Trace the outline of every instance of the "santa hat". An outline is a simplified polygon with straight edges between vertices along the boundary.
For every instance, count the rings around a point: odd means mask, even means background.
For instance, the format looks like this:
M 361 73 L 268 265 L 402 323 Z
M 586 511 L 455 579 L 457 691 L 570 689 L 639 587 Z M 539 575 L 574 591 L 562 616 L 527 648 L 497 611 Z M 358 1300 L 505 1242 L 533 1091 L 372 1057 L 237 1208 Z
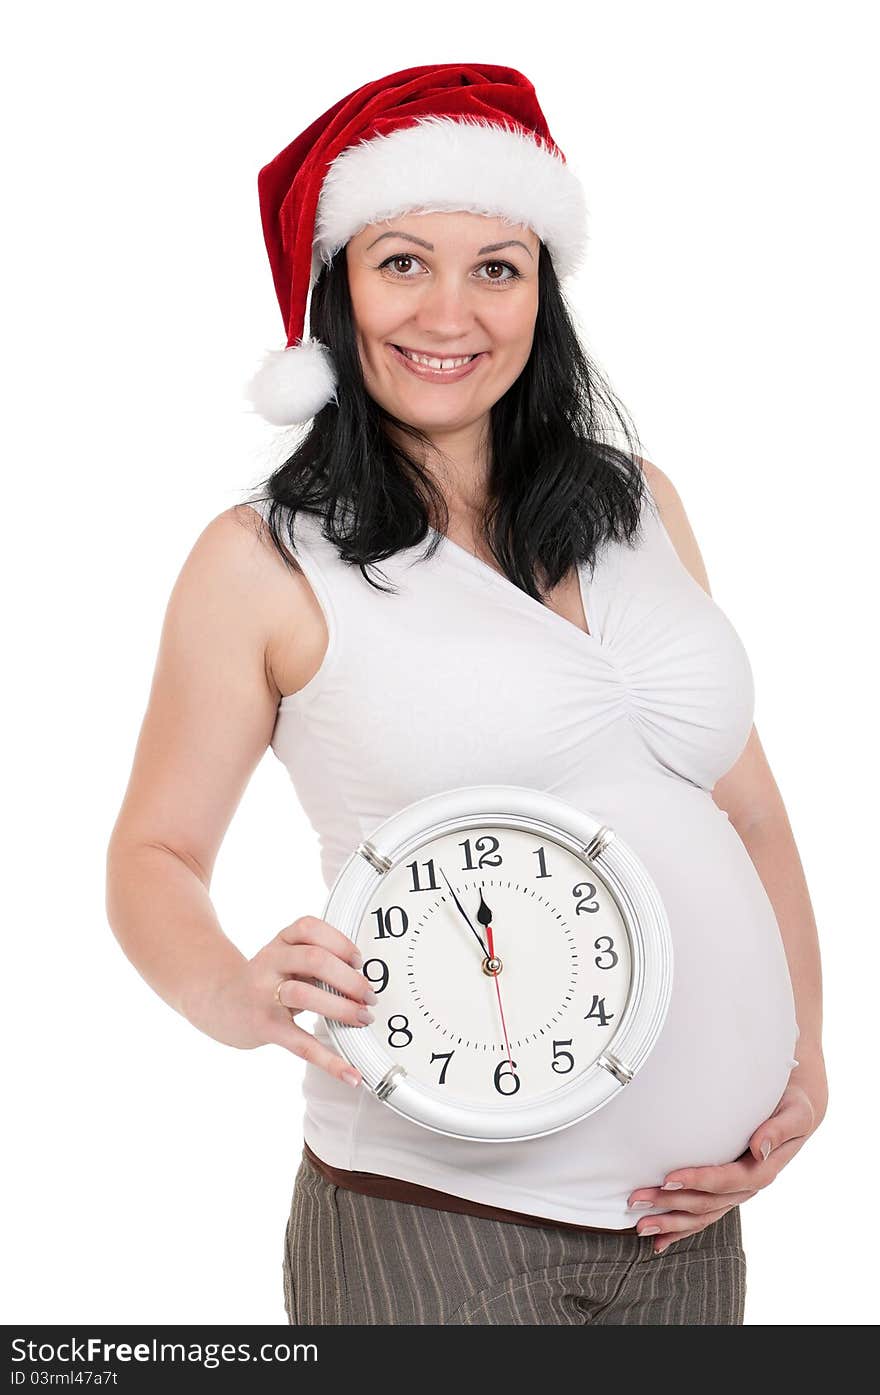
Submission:
M 586 210 L 582 186 L 550 134 L 532 84 L 515 69 L 484 64 L 411 67 L 365 85 L 331 107 L 258 173 L 258 188 L 263 231 L 286 333 L 286 348 L 269 350 L 245 392 L 257 414 L 276 426 L 306 422 L 335 397 L 336 375 L 330 348 L 304 334 L 311 291 L 323 267 L 363 227 L 410 212 L 469 211 L 529 226 L 547 247 L 560 280 L 579 269 L 586 242 Z

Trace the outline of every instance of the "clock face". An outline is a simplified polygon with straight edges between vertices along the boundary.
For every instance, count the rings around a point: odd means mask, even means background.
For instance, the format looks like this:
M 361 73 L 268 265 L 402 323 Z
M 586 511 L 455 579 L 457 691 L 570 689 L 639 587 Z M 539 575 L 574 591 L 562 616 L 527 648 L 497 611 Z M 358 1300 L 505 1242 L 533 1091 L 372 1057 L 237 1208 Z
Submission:
M 548 836 L 524 829 L 477 824 L 427 840 L 380 879 L 361 919 L 355 939 L 364 957 L 363 971 L 378 996 L 374 1023 L 357 1031 L 371 1033 L 388 1061 L 403 1067 L 412 1082 L 444 1098 L 490 1109 L 516 1107 L 551 1095 L 587 1072 L 608 1048 L 627 1006 L 632 974 L 631 946 L 625 922 L 609 889 L 585 860 Z

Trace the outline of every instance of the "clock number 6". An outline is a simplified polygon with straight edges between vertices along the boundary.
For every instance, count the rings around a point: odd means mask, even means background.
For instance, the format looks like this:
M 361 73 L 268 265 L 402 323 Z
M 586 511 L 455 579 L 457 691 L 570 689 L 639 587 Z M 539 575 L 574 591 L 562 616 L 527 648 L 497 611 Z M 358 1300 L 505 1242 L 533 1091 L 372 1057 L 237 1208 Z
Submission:
M 500 1061 L 494 1073 L 494 1084 L 497 1091 L 505 1096 L 511 1096 L 518 1092 L 520 1088 L 520 1081 L 514 1069 L 516 1063 L 505 1059 Z M 506 1089 L 502 1087 L 501 1078 L 506 1071 L 509 1075 L 509 1078 L 515 1082 L 513 1089 Z

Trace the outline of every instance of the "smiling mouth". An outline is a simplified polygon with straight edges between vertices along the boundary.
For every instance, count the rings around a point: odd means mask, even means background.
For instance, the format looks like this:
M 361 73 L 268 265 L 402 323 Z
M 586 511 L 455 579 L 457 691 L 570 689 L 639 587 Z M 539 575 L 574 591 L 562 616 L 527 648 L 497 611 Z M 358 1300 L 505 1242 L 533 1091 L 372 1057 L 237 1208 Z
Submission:
M 481 354 L 462 355 L 454 357 L 450 356 L 441 357 L 419 353 L 400 345 L 395 344 L 391 346 L 396 349 L 406 358 L 422 366 L 437 371 L 450 371 L 459 369 L 468 365 Z

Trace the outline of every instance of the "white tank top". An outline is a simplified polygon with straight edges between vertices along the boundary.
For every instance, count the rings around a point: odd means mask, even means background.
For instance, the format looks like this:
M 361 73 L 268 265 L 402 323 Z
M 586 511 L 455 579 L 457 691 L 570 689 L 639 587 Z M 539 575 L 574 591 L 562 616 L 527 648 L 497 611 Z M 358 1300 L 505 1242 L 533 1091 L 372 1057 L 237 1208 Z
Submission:
M 378 565 L 399 594 L 380 593 L 321 536 L 319 520 L 300 514 L 295 521 L 295 554 L 327 617 L 330 644 L 319 670 L 301 691 L 281 700 L 271 742 L 318 837 L 327 890 L 358 843 L 403 805 L 455 786 L 506 782 L 546 791 L 590 812 L 631 845 L 657 884 L 669 917 L 676 969 L 668 1016 L 654 1050 L 636 1077 L 614 1101 L 578 1124 L 539 1139 L 493 1144 L 456 1139 L 425 1129 L 310 1063 L 305 1065 L 303 1137 L 330 1166 L 391 1176 L 497 1207 L 603 1228 L 629 1229 L 639 1217 L 625 1205 L 633 1188 L 660 1185 L 672 1168 L 728 1163 L 744 1151 L 751 1133 L 774 1109 L 789 1078 L 798 1034 L 793 991 L 780 931 L 770 900 L 744 845 L 710 790 L 743 751 L 754 719 L 754 685 L 747 654 L 730 621 L 682 563 L 647 493 L 640 541 L 604 544 L 592 580 L 586 563 L 579 571 L 589 636 L 446 537 L 430 562 L 421 559 L 424 543 Z M 325 1044 L 329 1039 L 323 1018 L 316 1017 L 314 1031 Z M 492 683 L 466 680 L 491 671 Z

